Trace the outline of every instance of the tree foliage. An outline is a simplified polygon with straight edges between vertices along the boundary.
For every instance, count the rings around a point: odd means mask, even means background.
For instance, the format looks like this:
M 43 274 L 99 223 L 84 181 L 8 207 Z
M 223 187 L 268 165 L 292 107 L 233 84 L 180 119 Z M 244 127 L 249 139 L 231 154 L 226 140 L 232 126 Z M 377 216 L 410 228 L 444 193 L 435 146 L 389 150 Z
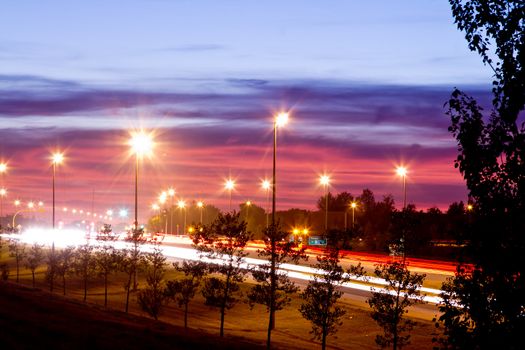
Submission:
M 464 238 L 469 243 L 465 253 L 473 263 L 474 268 L 471 272 L 460 266 L 454 278 L 445 283 L 439 324 L 444 326 L 445 337 L 439 340 L 442 348 L 495 348 L 505 343 L 508 349 L 522 348 L 522 331 L 525 327 L 525 280 L 525 224 L 523 220 L 525 213 L 525 126 L 519 121 L 525 105 L 525 2 L 517 0 L 497 1 L 480 1 L 450 0 L 453 15 L 458 28 L 464 32 L 469 48 L 480 55 L 484 63 L 489 64 L 494 71 L 492 110 L 488 116 L 474 99 L 456 88 L 447 104 L 451 125 L 449 129 L 457 141 L 458 155 L 455 164 L 465 179 L 471 197 L 476 204 L 469 230 Z
M 244 281 L 247 271 L 242 265 L 244 264 L 244 258 L 247 254 L 244 249 L 251 237 L 247 229 L 246 222 L 240 221 L 240 217 L 239 213 L 229 213 L 225 214 L 220 214 L 214 222 L 207 226 L 201 227 L 196 230 L 193 239 L 194 244 L 204 257 L 217 261 L 211 268 L 212 272 L 218 274 L 222 278 L 214 277 L 206 278 L 202 292 L 206 305 L 219 308 L 221 317 L 220 330 L 220 336 L 224 336 L 224 319 L 226 311 L 232 308 L 240 299 L 240 290 L 239 283 Z
M 16 281 L 18 284 L 19 280 L 19 272 L 20 266 L 25 258 L 26 254 L 25 248 L 25 244 L 21 243 L 18 239 L 11 239 L 10 238 L 8 247 L 9 251 L 9 256 L 15 258 L 16 270 Z
M 164 281 L 163 281 L 166 270 L 166 259 L 161 250 L 157 245 L 152 252 L 145 254 L 144 260 L 146 275 L 146 287 L 138 292 L 138 302 L 142 310 L 147 313 L 156 320 L 158 319 L 166 298 L 164 290 Z
M 403 261 L 395 261 L 390 263 L 377 265 L 374 272 L 375 276 L 385 280 L 386 284 L 383 289 L 378 289 L 372 288 L 372 296 L 366 301 L 372 309 L 371 316 L 383 330 L 383 335 L 376 335 L 376 343 L 383 348 L 391 346 L 395 350 L 409 344 L 411 335 L 407 334 L 416 323 L 403 317 L 408 312 L 407 308 L 416 303 L 422 302 L 422 297 L 420 291 L 425 275 L 409 272 L 407 264 Z
M 320 339 L 323 350 L 326 348 L 326 339 L 328 335 L 337 333 L 337 328 L 342 324 L 341 318 L 346 313 L 345 309 L 337 304 L 343 293 L 340 289 L 341 285 L 350 280 L 350 275 L 363 275 L 364 272 L 360 266 L 354 266 L 350 269 L 346 271 L 339 265 L 340 257 L 339 249 L 335 248 L 326 251 L 325 255 L 317 257 L 317 263 L 313 267 L 318 271 L 302 293 L 301 296 L 303 300 L 299 310 L 303 317 L 312 323 L 312 333 L 315 339 Z
M 26 257 L 25 264 L 26 268 L 30 269 L 32 276 L 32 283 L 33 289 L 35 286 L 35 272 L 37 268 L 41 265 L 45 258 L 45 254 L 43 249 L 44 245 L 39 244 L 35 242 L 30 248 Z
M 281 310 L 291 302 L 290 294 L 298 292 L 298 287 L 288 278 L 287 274 L 279 271 L 280 266 L 285 263 L 298 263 L 300 259 L 308 260 L 304 252 L 304 248 L 300 248 L 293 242 L 287 240 L 288 233 L 284 231 L 280 228 L 279 224 L 269 226 L 265 233 L 265 248 L 258 251 L 258 255 L 268 262 L 259 265 L 252 271 L 252 275 L 257 283 L 251 290 L 248 295 L 251 306 L 255 303 L 261 304 L 266 306 L 269 313 L 269 320 L 267 340 L 267 347 L 270 347 L 271 341 L 271 332 L 275 326 L 275 312 Z
M 207 273 L 207 264 L 200 261 L 185 261 L 181 264 L 175 263 L 174 266 L 177 271 L 184 273 L 184 277 L 176 280 L 171 280 L 166 283 L 166 289 L 165 293 L 167 297 L 176 301 L 179 307 L 184 307 L 184 325 L 186 329 L 188 325 L 188 314 L 189 304 L 195 295 L 201 285 L 202 279 Z

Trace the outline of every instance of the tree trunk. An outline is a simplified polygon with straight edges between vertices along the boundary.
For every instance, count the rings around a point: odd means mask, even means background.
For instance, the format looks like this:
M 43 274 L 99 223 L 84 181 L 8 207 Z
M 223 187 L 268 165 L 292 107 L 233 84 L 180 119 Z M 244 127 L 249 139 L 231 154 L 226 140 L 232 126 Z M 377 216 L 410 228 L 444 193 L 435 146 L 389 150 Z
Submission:
M 188 304 L 190 303 L 186 302 L 185 304 L 184 317 L 184 326 L 186 330 L 188 326 L 187 326 L 188 310 Z
M 125 313 L 128 313 L 129 301 L 130 291 L 131 285 L 131 281 L 133 274 L 133 272 L 130 272 L 128 279 L 128 282 L 126 286 L 126 300 L 125 309 Z
M 65 273 L 62 278 L 63 282 L 63 294 L 65 297 L 66 293 L 66 282 Z
M 104 294 L 104 307 L 107 308 L 108 290 L 108 274 L 107 271 L 104 275 L 104 285 L 105 289 Z
M 36 271 L 32 270 L 32 285 L 34 289 L 35 287 L 35 272 Z

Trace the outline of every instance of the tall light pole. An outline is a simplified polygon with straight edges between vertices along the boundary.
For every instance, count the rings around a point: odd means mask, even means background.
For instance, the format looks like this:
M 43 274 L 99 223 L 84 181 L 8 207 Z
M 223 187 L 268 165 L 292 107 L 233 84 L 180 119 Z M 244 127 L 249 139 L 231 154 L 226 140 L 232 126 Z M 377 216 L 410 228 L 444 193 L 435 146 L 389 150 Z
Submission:
M 7 190 L 4 188 L 0 188 L 0 227 L 2 227 L 3 215 L 3 200 L 7 195 Z
M 138 188 L 139 168 L 139 164 L 140 160 L 145 156 L 149 156 L 152 154 L 153 146 L 153 142 L 152 138 L 150 134 L 147 134 L 142 130 L 139 131 L 133 132 L 131 134 L 131 140 L 130 138 L 129 143 L 132 152 L 135 156 L 135 199 L 134 207 L 135 205 L 134 226 L 133 224 L 134 230 L 138 230 Z
M 203 222 L 203 211 L 204 203 L 202 201 L 198 201 L 197 204 L 198 209 L 199 207 L 200 215 L 200 223 L 202 226 Z
M 183 234 L 187 233 L 186 232 L 186 217 L 187 219 L 186 212 L 186 205 L 185 201 L 181 199 L 181 200 L 178 201 L 178 205 L 179 209 L 183 210 L 184 208 L 184 221 Z
M 165 204 L 167 200 L 167 195 L 168 195 L 166 191 L 165 191 L 161 193 L 158 200 L 161 206 L 164 207 L 165 215 L 164 214 L 165 220 L 165 227 L 164 234 L 167 234 L 167 215 L 166 208 Z
M 319 180 L 321 185 L 324 186 L 325 192 L 325 232 L 329 231 L 328 230 L 328 189 L 330 181 L 330 177 L 327 175 L 321 175 Z
M 155 203 L 151 205 L 151 209 L 155 212 L 157 213 L 159 220 L 159 225 L 160 223 L 160 206 L 156 203 Z
M 287 112 L 283 112 L 278 114 L 275 118 L 274 122 L 273 143 L 273 161 L 272 184 L 272 222 L 272 228 L 275 224 L 276 200 L 276 164 L 277 142 L 277 129 L 285 126 L 288 122 L 289 116 Z
M 270 203 L 269 191 L 271 187 L 270 181 L 266 180 L 266 179 L 262 181 L 261 186 L 266 192 L 266 228 L 268 228 L 269 224 L 269 201 Z
M 7 171 L 7 165 L 5 162 L 1 162 L 0 165 L 0 172 L 1 180 L 0 187 L 1 185 L 0 192 L 0 227 L 2 227 L 3 215 L 3 199 L 7 194 L 7 190 L 5 189 L 4 182 L 4 175 Z
M 357 203 L 356 202 L 352 202 L 351 204 L 352 212 L 352 229 L 354 228 L 355 220 L 355 210 L 357 206 Z
M 225 190 L 226 188 L 229 192 L 229 211 L 231 211 L 232 201 L 232 192 L 235 186 L 235 182 L 230 177 L 225 183 Z
M 167 192 L 171 199 L 170 216 L 170 234 L 173 234 L 173 215 L 174 199 L 176 192 L 174 188 L 169 188 Z
M 403 210 L 405 210 L 407 205 L 407 189 L 406 182 L 407 170 L 405 167 L 401 166 L 396 168 L 396 172 L 398 176 L 402 177 L 403 181 L 403 191 L 404 195 L 403 206 Z
M 56 200 L 55 191 L 55 185 L 56 169 L 57 165 L 59 165 L 63 162 L 64 158 L 63 154 L 59 152 L 55 152 L 52 156 L 52 228 L 55 229 L 55 198 Z
M 252 202 L 248 200 L 245 204 L 246 208 L 246 222 L 248 226 L 249 220 L 249 211 L 250 207 L 252 204 Z

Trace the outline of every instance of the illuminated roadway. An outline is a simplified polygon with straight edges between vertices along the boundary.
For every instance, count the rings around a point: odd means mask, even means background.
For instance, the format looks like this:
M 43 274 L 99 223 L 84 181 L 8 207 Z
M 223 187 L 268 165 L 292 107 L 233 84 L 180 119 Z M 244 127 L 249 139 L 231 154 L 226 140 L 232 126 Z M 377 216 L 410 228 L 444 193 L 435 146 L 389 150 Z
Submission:
M 412 307 L 409 313 L 414 317 L 429 320 L 435 317 L 438 311 L 436 305 L 440 301 L 438 288 L 446 278 L 453 275 L 454 264 L 432 260 L 408 259 L 410 270 L 428 275 L 421 291 L 427 304 L 422 304 Z M 353 264 L 361 263 L 367 274 L 366 280 L 362 278 L 353 278 L 350 282 L 343 284 L 344 298 L 345 302 L 357 307 L 369 309 L 366 300 L 370 295 L 371 286 L 379 288 L 386 283 L 382 280 L 371 276 L 376 264 L 390 261 L 390 257 L 377 254 L 359 253 L 350 252 L 341 260 L 341 264 L 346 268 Z M 57 248 L 63 248 L 67 246 L 86 244 L 86 238 L 84 233 L 72 230 L 64 230 L 53 234 L 51 230 L 29 229 L 23 233 L 11 236 L 19 238 L 23 242 L 30 244 L 36 242 L 50 246 L 53 242 Z M 193 260 L 207 260 L 201 258 L 198 253 L 191 245 L 191 240 L 186 237 L 178 237 L 170 236 L 165 238 L 160 247 L 169 261 L 179 261 L 184 259 Z M 323 253 L 317 249 L 308 249 L 307 253 L 310 260 L 299 265 L 291 264 L 281 264 L 281 269 L 300 286 L 304 288 L 312 277 L 317 271 L 308 265 L 316 264 L 315 256 Z M 250 243 L 247 249 L 249 254 L 246 258 L 247 267 L 267 263 L 257 257 L 257 250 L 263 247 L 263 243 Z M 126 248 L 130 244 L 122 241 L 114 241 L 114 246 L 119 249 Z M 153 250 L 153 245 L 145 244 L 142 249 L 147 252 Z M 101 244 L 93 239 L 89 242 L 95 245 Z

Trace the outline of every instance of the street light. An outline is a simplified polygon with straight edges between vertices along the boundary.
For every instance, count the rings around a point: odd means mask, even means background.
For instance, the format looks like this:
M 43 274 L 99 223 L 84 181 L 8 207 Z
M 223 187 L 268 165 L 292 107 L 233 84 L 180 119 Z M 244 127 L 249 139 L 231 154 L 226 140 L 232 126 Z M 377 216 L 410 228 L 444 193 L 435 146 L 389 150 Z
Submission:
M 276 200 L 276 164 L 277 142 L 277 129 L 285 126 L 288 122 L 289 118 L 289 114 L 285 112 L 281 112 L 276 116 L 274 120 L 273 136 L 273 161 L 272 182 L 271 186 L 272 190 L 272 228 L 275 224 Z
M 351 204 L 352 212 L 352 228 L 354 228 L 355 218 L 355 208 L 357 207 L 357 203 L 356 202 L 352 202 Z
M 328 189 L 330 181 L 330 177 L 327 175 L 321 175 L 319 180 L 321 185 L 324 186 L 325 192 L 325 231 L 328 231 Z
M 165 191 L 164 191 L 160 194 L 159 198 L 159 202 L 164 209 L 165 215 L 164 214 L 165 220 L 165 228 L 164 233 L 167 234 L 167 214 L 165 204 L 167 200 L 168 193 Z
M 269 191 L 271 187 L 270 181 L 266 180 L 266 179 L 262 181 L 261 185 L 262 189 L 266 191 L 266 225 L 267 229 L 269 225 L 269 201 L 270 203 Z
M 52 156 L 52 193 L 52 228 L 55 229 L 55 183 L 56 169 L 57 165 L 59 165 L 63 163 L 64 158 L 63 153 L 59 152 L 55 152 Z
M 181 199 L 181 200 L 178 201 L 178 208 L 182 211 L 184 208 L 184 221 L 183 232 L 185 235 L 186 231 L 186 217 L 187 219 L 186 212 L 186 205 L 185 201 Z
M 0 227 L 2 227 L 3 215 L 3 200 L 7 195 L 7 190 L 4 188 L 0 188 Z
M 248 200 L 245 204 L 247 212 L 246 213 L 246 221 L 248 225 L 249 217 L 249 210 L 252 204 L 252 202 Z
M 406 182 L 407 170 L 405 167 L 401 166 L 400 166 L 396 168 L 396 172 L 398 176 L 402 177 L 403 181 L 403 189 L 404 195 L 403 206 L 403 210 L 407 209 L 406 208 L 407 202 L 407 189 Z
M 234 180 L 230 179 L 228 179 L 225 183 L 225 189 L 229 191 L 229 211 L 231 211 L 232 199 L 232 192 L 235 186 L 235 184 Z
M 168 194 L 171 198 L 170 217 L 170 234 L 173 234 L 173 213 L 174 199 L 176 192 L 174 188 L 169 188 L 167 192 Z
M 203 211 L 204 203 L 202 201 L 198 201 L 197 204 L 198 209 L 199 207 L 200 213 L 200 223 L 202 226 L 203 220 Z
M 135 210 L 134 225 L 134 229 L 138 229 L 138 188 L 139 166 L 140 159 L 141 159 L 145 156 L 150 156 L 152 152 L 154 146 L 151 134 L 146 134 L 143 130 L 131 132 L 131 140 L 130 138 L 129 143 L 131 150 L 135 155 Z

